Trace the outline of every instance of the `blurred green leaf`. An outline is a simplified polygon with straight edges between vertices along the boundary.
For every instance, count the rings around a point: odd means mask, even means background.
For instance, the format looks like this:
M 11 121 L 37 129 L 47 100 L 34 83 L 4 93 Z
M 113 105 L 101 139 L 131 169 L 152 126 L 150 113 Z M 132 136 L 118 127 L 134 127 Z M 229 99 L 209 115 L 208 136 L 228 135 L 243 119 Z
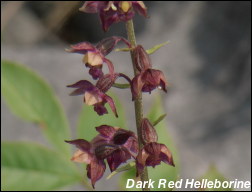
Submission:
M 108 105 L 107 103 L 106 106 L 107 110 L 108 108 L 108 114 L 106 114 L 102 116 L 100 116 L 94 111 L 93 106 L 88 106 L 83 104 L 83 108 L 81 112 L 79 117 L 79 121 L 77 127 L 77 137 L 85 139 L 89 141 L 93 139 L 98 133 L 95 128 L 96 127 L 105 124 L 120 127 L 126 129 L 126 121 L 124 109 L 119 100 L 115 95 L 110 92 L 107 94 L 110 95 L 113 99 L 115 103 L 118 114 L 119 117 L 117 119 L 115 116 Z
M 62 109 L 59 103 L 52 90 L 47 83 L 43 82 L 45 81 L 32 71 L 21 65 L 8 61 L 1 61 L 1 88 L 3 97 L 11 111 L 16 115 L 21 118 L 28 121 L 34 122 L 40 125 L 42 131 L 48 139 L 53 144 L 64 153 L 68 155 L 70 154 L 70 147 L 63 140 L 70 138 L 70 133 L 67 121 Z
M 1 189 L 5 191 L 22 191 L 41 190 L 39 191 L 48 190 L 53 190 L 61 188 L 75 183 L 81 181 L 81 177 L 78 171 L 72 162 L 68 159 L 67 159 L 57 152 L 47 149 L 34 143 L 29 143 L 17 142 L 13 143 L 5 142 L 1 144 Z
M 165 118 L 167 114 L 164 114 L 162 115 L 155 120 L 152 124 L 154 126 L 155 126 L 159 123 Z
M 205 174 L 205 175 L 200 178 L 199 180 L 202 181 L 202 179 L 207 179 L 207 181 L 213 181 L 213 183 L 216 179 L 222 183 L 222 182 L 227 181 L 228 181 L 217 169 L 215 166 L 216 165 L 210 165 L 208 170 Z M 221 187 L 217 188 L 211 188 L 199 189 L 202 191 L 233 191 L 233 189 L 231 188 L 226 188 Z
M 129 170 L 135 167 L 135 162 L 131 162 L 117 169 L 110 174 L 107 178 L 107 179 L 111 179 L 110 178 L 118 173 Z
M 171 151 L 173 156 L 174 162 L 176 167 L 173 167 L 168 165 L 164 163 L 162 163 L 154 168 L 150 167 L 148 167 L 149 178 L 153 180 L 158 182 L 160 178 L 161 179 L 166 179 L 169 181 L 176 181 L 178 178 L 179 167 L 179 163 L 176 149 L 168 132 L 166 123 L 164 120 L 157 124 L 155 128 L 158 134 L 158 143 L 161 143 L 166 145 Z M 151 122 L 153 122 L 160 117 L 160 114 L 164 114 L 164 112 L 163 105 L 161 100 L 160 95 L 156 95 L 156 97 L 152 107 L 148 115 L 147 116 Z M 132 170 L 126 172 L 122 174 L 122 176 L 120 180 L 120 185 L 122 189 L 126 190 L 125 186 L 126 186 L 127 179 L 134 179 L 136 174 L 136 170 L 132 168 Z M 173 189 L 165 188 L 167 189 L 159 188 L 154 188 L 153 191 L 163 191 L 171 190 Z M 140 189 L 133 188 L 131 189 L 126 189 L 129 190 L 138 190 Z
M 166 45 L 170 42 L 168 41 L 165 42 L 157 45 L 156 45 L 153 47 L 145 51 L 149 54 L 152 54 L 156 52 L 157 50 Z

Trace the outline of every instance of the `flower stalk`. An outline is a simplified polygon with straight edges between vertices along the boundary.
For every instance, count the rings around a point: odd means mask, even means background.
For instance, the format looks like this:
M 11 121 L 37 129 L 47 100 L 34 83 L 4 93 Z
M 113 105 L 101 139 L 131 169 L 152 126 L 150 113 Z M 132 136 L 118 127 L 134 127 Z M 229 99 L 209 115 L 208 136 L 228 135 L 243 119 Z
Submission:
M 141 130 L 141 124 L 143 117 L 143 112 L 142 97 L 142 93 L 140 93 L 134 102 L 135 110 L 135 115 L 137 131 L 138 139 L 138 145 L 140 150 L 143 146 L 143 143 L 141 135 L 142 135 Z M 126 27 L 128 39 L 131 44 L 132 47 L 136 47 L 136 45 L 137 45 L 135 36 L 133 20 L 132 19 L 126 22 Z M 143 183 L 143 181 L 147 181 L 149 180 L 147 167 L 145 167 L 143 171 L 140 175 L 140 178 Z M 135 76 L 140 72 L 137 70 L 136 63 L 134 63 L 134 55 L 133 51 L 130 51 L 131 55 L 132 63 L 134 71 L 134 76 Z M 141 190 L 145 191 L 149 191 L 151 190 L 147 187 L 145 187 Z

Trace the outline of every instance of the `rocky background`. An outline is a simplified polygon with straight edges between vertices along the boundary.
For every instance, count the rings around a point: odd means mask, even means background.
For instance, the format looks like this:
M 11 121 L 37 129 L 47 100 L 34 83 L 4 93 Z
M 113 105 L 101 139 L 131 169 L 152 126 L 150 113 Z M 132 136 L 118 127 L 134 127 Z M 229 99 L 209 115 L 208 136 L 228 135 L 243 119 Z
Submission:
M 150 19 L 145 19 L 136 15 L 135 21 L 137 39 L 146 49 L 169 39 L 170 43 L 151 56 L 153 66 L 164 71 L 171 86 L 167 95 L 162 93 L 165 109 L 167 113 L 168 128 L 178 149 L 181 165 L 181 178 L 197 178 L 204 174 L 211 163 L 215 163 L 219 171 L 231 180 L 251 180 L 251 2 L 234 1 L 216 2 L 167 2 L 152 1 L 146 2 Z M 102 32 L 97 15 L 81 13 L 77 10 L 83 2 L 41 2 L 1 2 L 1 48 L 2 58 L 16 61 L 28 66 L 38 73 L 50 83 L 60 100 L 68 116 L 73 133 L 81 107 L 79 99 L 68 96 L 70 90 L 64 86 L 84 78 L 90 79 L 86 71 L 81 64 L 81 55 L 65 53 L 64 48 L 81 41 L 90 41 L 95 43 L 105 37 L 112 35 L 126 36 L 124 23 L 114 24 L 107 33 Z M 45 142 L 36 126 L 22 121 L 11 114 L 5 103 L 1 99 L 1 140 L 31 140 L 45 144 Z M 117 71 L 123 71 L 132 76 L 130 58 L 127 53 L 112 53 L 109 57 L 114 63 Z M 125 91 L 113 90 L 120 96 L 128 114 L 129 125 L 134 126 L 133 104 L 130 104 L 130 94 Z M 108 181 L 103 179 L 97 183 L 96 190 L 116 190 L 116 178 Z M 152 101 L 153 96 L 145 94 L 144 99 L 146 104 Z M 79 185 L 71 190 L 84 190 Z

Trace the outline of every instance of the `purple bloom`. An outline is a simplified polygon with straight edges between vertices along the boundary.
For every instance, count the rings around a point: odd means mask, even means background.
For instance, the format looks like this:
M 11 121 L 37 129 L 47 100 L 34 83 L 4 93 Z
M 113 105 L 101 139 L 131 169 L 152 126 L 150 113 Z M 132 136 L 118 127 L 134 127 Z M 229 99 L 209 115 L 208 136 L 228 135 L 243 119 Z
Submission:
M 100 115 L 107 114 L 108 112 L 104 105 L 107 103 L 109 104 L 109 105 L 116 117 L 118 117 L 118 116 L 114 102 L 112 98 L 106 94 L 101 90 L 88 81 L 86 80 L 82 80 L 72 85 L 68 85 L 67 87 L 76 88 L 78 88 L 69 95 L 75 96 L 76 95 L 80 95 L 84 94 L 84 102 L 85 104 L 94 106 L 94 110 Z
M 99 180 L 103 175 L 105 171 L 106 167 L 104 160 L 100 159 L 97 158 L 95 154 L 95 148 L 94 143 L 90 143 L 87 141 L 83 139 L 76 139 L 78 140 L 67 141 L 65 142 L 75 145 L 78 149 L 74 154 L 71 160 L 80 163 L 84 163 L 88 164 L 86 168 L 87 170 L 87 175 L 90 180 L 91 178 L 91 181 L 93 188 L 97 180 Z
M 147 9 L 144 4 L 143 1 L 86 1 L 82 7 L 78 10 L 88 13 L 99 13 L 99 15 L 102 25 L 104 31 L 107 31 L 109 28 L 113 23 L 117 23 L 121 21 L 125 22 L 133 18 L 136 12 L 141 15 L 147 17 Z
M 162 71 L 150 68 L 143 71 L 137 75 L 132 79 L 131 89 L 132 93 L 132 100 L 135 100 L 138 96 L 141 91 L 143 92 L 147 92 L 151 93 L 151 91 L 157 88 L 161 89 L 166 92 L 167 92 L 166 86 L 167 88 L 167 82 L 164 75 Z
M 144 118 L 141 123 L 141 132 L 142 140 L 144 144 L 143 148 L 140 151 L 136 159 L 137 171 L 137 176 L 142 173 L 143 170 L 145 166 L 150 166 L 155 167 L 155 166 L 160 164 L 161 162 L 162 161 L 170 165 L 174 166 L 172 155 L 169 149 L 163 144 L 161 144 L 157 143 L 158 137 L 155 129 L 147 118 Z
M 138 45 L 134 50 L 133 52 L 134 56 L 134 61 L 139 72 L 136 76 L 132 79 L 131 84 L 132 100 L 135 100 L 138 96 L 140 92 L 147 92 L 151 93 L 151 91 L 158 87 L 159 88 L 166 92 L 167 82 L 164 75 L 162 71 L 150 68 L 152 67 L 151 62 L 149 57 L 147 53 L 141 45 Z
M 141 174 L 145 166 L 150 166 L 155 167 L 155 166 L 160 164 L 161 162 L 162 161 L 167 164 L 174 166 L 172 155 L 170 151 L 164 144 L 160 144 L 156 142 L 151 142 L 149 143 L 144 145 L 144 146 L 140 151 L 138 155 L 136 160 L 137 166 L 137 176 Z
M 88 164 L 87 167 L 87 175 L 89 179 L 91 179 L 92 186 L 94 187 L 95 183 L 102 177 L 105 171 L 106 167 L 104 161 L 106 159 L 109 165 L 111 172 L 115 170 L 121 164 L 125 162 L 132 157 L 136 158 L 134 154 L 138 153 L 137 143 L 137 139 L 134 133 L 123 129 L 106 125 L 101 125 L 95 129 L 100 133 L 90 142 L 83 139 L 78 139 L 70 141 L 65 142 L 75 145 L 78 149 L 74 154 L 71 160 L 79 163 L 84 163 Z
M 84 54 L 83 61 L 86 67 L 90 68 L 89 73 L 93 78 L 93 79 L 97 79 L 103 76 L 102 67 L 104 62 L 105 63 L 106 63 L 108 67 L 111 74 L 115 73 L 114 72 L 114 67 L 111 61 L 105 58 L 105 56 L 109 54 L 114 48 L 118 43 L 119 41 L 123 41 L 126 45 L 130 47 L 130 46 L 129 42 L 125 39 L 121 37 L 111 36 L 113 37 L 106 38 L 101 41 L 95 46 L 88 42 L 83 42 L 73 45 L 72 44 L 70 49 L 66 49 L 68 52 Z
M 98 127 L 96 127 L 96 129 L 100 134 L 101 135 L 95 139 L 100 141 L 98 142 L 104 142 L 115 145 L 120 147 L 114 151 L 106 158 L 110 168 L 111 172 L 115 170 L 120 164 L 125 163 L 129 158 L 137 156 L 135 155 L 138 151 L 137 138 L 135 134 L 132 132 L 118 127 L 114 127 L 106 125 L 102 125 Z

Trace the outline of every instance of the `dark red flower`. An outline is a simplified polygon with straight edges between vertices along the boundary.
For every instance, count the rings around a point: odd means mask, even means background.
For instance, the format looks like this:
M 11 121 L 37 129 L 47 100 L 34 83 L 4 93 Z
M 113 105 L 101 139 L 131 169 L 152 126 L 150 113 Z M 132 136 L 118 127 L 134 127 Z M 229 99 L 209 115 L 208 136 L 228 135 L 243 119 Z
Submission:
M 147 9 L 144 4 L 143 1 L 86 1 L 82 7 L 78 10 L 88 13 L 99 13 L 100 18 L 104 32 L 105 30 L 106 32 L 113 23 L 117 23 L 121 21 L 125 22 L 133 18 L 136 12 L 141 15 L 147 17 Z
M 147 92 L 151 93 L 151 91 L 158 87 L 159 88 L 166 92 L 167 82 L 164 75 L 162 71 L 154 69 L 152 69 L 151 61 L 148 54 L 147 53 L 144 48 L 140 45 L 138 45 L 134 50 L 133 52 L 134 56 L 134 62 L 139 73 L 132 79 L 131 86 L 132 96 L 132 100 L 135 100 L 138 96 L 140 92 Z
M 87 163 L 87 175 L 89 179 L 91 179 L 92 186 L 94 187 L 95 183 L 102 177 L 105 171 L 106 167 L 104 161 L 106 159 L 109 165 L 111 172 L 115 170 L 120 164 L 124 163 L 132 157 L 136 157 L 136 153 L 138 152 L 137 143 L 137 139 L 134 133 L 130 131 L 122 129 L 122 128 L 105 125 L 101 125 L 95 129 L 100 133 L 90 142 L 83 139 L 78 139 L 70 141 L 65 142 L 75 145 L 78 149 L 74 154 L 71 160 L 79 163 Z
M 86 80 L 82 80 L 72 85 L 68 85 L 67 87 L 76 88 L 78 88 L 69 95 L 75 96 L 76 95 L 80 95 L 84 94 L 84 102 L 85 104 L 94 106 L 94 110 L 100 115 L 107 114 L 108 112 L 104 105 L 107 103 L 109 104 L 109 105 L 116 117 L 118 117 L 118 116 L 114 102 L 112 98 L 106 94 L 101 90 L 88 81 Z
M 143 148 L 140 151 L 136 159 L 137 167 L 137 176 L 141 174 L 145 166 L 150 166 L 155 167 L 155 166 L 160 164 L 161 162 L 162 161 L 167 164 L 174 166 L 172 155 L 170 151 L 164 144 L 160 144 L 155 142 L 152 142 L 145 144 Z
M 84 54 L 85 55 L 83 58 L 83 62 L 86 66 L 90 68 L 89 73 L 93 78 L 93 79 L 97 79 L 103 76 L 102 67 L 104 62 L 105 63 L 106 63 L 108 67 L 111 74 L 115 73 L 114 72 L 114 67 L 111 61 L 105 58 L 105 56 L 111 52 L 118 43 L 118 42 L 123 41 L 126 45 L 130 47 L 130 46 L 129 42 L 125 39 L 121 37 L 111 36 L 113 37 L 106 38 L 101 41 L 95 46 L 88 42 L 83 42 L 73 45 L 72 44 L 70 49 L 66 49 L 68 52 Z
M 107 143 L 118 146 L 119 147 L 115 150 L 106 158 L 110 168 L 111 172 L 115 170 L 120 164 L 124 163 L 133 156 L 135 158 L 136 154 L 138 151 L 137 139 L 136 135 L 132 132 L 118 127 L 114 127 L 106 125 L 102 125 L 98 127 L 96 127 L 96 129 L 100 134 L 95 139 L 97 144 L 98 143 Z
M 137 171 L 137 176 L 142 173 L 143 170 L 145 166 L 150 166 L 155 167 L 155 166 L 160 164 L 161 162 L 162 161 L 170 165 L 174 166 L 172 155 L 169 149 L 163 144 L 161 144 L 157 143 L 158 137 L 155 129 L 148 119 L 147 118 L 143 118 L 140 128 L 141 128 L 141 138 L 144 144 L 143 148 L 142 148 L 139 152 L 136 159 Z
M 87 170 L 87 175 L 90 180 L 91 178 L 91 182 L 93 187 L 93 189 L 96 182 L 97 181 L 102 177 L 105 171 L 106 167 L 106 166 L 103 159 L 98 159 L 94 152 L 95 150 L 93 143 L 89 143 L 89 142 L 83 139 L 76 139 L 78 140 L 67 141 L 65 142 L 75 145 L 78 149 L 74 154 L 71 160 L 80 163 L 84 163 L 88 164 L 86 168 Z
M 131 87 L 132 95 L 132 100 L 135 100 L 138 96 L 140 92 L 147 92 L 151 93 L 151 91 L 157 88 L 161 89 L 166 92 L 167 92 L 166 86 L 167 88 L 167 82 L 164 75 L 162 71 L 154 69 L 149 68 L 141 72 L 132 79 Z

